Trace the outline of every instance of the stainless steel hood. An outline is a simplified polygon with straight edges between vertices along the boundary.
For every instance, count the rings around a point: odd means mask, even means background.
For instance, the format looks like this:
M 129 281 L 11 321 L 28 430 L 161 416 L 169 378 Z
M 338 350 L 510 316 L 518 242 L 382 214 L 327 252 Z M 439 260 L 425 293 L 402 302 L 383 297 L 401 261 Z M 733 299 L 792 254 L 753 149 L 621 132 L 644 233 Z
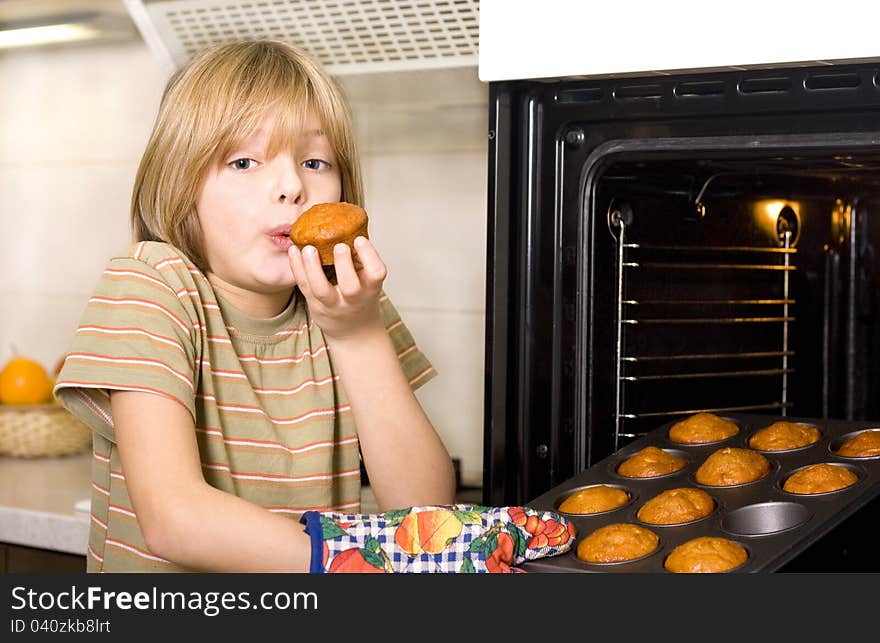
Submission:
M 103 44 L 138 40 L 138 33 L 121 0 L 22 0 L 1 0 L 0 5 L 0 52 L 15 48 L 65 46 L 102 43 Z
M 479 0 L 124 0 L 125 5 L 147 44 L 171 72 L 204 47 L 221 42 L 250 37 L 268 37 L 280 39 L 301 47 L 320 60 L 332 75 L 340 75 L 390 71 L 476 66 L 478 58 Z

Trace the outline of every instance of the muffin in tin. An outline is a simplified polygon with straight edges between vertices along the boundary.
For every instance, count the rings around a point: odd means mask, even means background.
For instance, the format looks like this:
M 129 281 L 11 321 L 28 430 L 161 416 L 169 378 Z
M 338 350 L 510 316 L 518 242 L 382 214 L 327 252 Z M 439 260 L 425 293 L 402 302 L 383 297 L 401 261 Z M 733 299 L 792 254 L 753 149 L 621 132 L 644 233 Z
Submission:
M 597 529 L 579 542 L 576 551 L 578 559 L 591 563 L 615 563 L 628 561 L 641 558 L 655 551 L 659 546 L 659 537 L 652 530 L 630 523 L 612 523 Z
M 748 441 L 748 446 L 753 449 L 764 451 L 780 451 L 801 448 L 817 442 L 821 436 L 819 429 L 814 426 L 801 423 L 785 421 L 776 421 L 753 434 Z
M 858 476 L 846 467 L 827 463 L 818 463 L 800 469 L 787 478 L 783 485 L 783 490 L 797 494 L 811 494 L 826 493 L 846 488 L 858 481 Z
M 698 483 L 709 486 L 731 486 L 749 483 L 760 479 L 769 474 L 771 468 L 770 463 L 764 456 L 754 450 L 732 447 L 724 447 L 713 452 L 698 468 L 695 475 L 695 479 Z
M 680 524 L 694 521 L 709 515 L 714 509 L 715 503 L 711 496 L 703 490 L 690 487 L 683 487 L 664 490 L 645 503 L 637 512 L 637 517 L 640 521 L 651 524 L 662 525 Z
M 687 463 L 686 459 L 669 453 L 655 446 L 647 446 L 620 463 L 616 472 L 623 477 L 636 478 L 647 478 L 667 475 L 683 469 Z
M 871 457 L 880 456 L 880 430 L 870 430 L 861 432 L 849 439 L 840 446 L 836 453 L 841 456 L 850 457 Z
M 625 490 L 607 485 L 595 485 L 574 491 L 563 500 L 558 507 L 558 511 L 571 514 L 593 514 L 612 510 L 625 505 L 629 502 L 630 496 Z
M 701 412 L 673 424 L 668 433 L 670 441 L 682 444 L 702 444 L 716 442 L 729 438 L 739 433 L 739 428 L 736 423 L 711 413 Z
M 702 536 L 688 541 L 676 547 L 669 555 L 664 562 L 664 568 L 670 572 L 679 573 L 713 573 L 729 571 L 745 563 L 748 558 L 748 553 L 745 548 L 731 540 L 722 537 Z

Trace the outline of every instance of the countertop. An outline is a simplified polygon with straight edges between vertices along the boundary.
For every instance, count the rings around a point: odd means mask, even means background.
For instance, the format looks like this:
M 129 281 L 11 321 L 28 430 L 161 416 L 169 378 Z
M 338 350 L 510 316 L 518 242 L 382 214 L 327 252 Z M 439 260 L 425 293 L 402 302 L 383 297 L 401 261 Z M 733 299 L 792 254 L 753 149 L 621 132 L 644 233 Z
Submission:
M 22 458 L 0 456 L 0 542 L 81 555 L 86 555 L 89 529 L 89 501 L 91 494 L 91 451 L 77 455 L 60 457 Z M 362 487 L 362 513 L 371 513 L 379 511 L 370 486 Z M 459 502 L 475 502 L 465 497 L 455 500 Z
M 0 542 L 22 545 L 80 555 L 86 555 L 89 527 L 89 503 L 91 484 L 91 451 L 78 455 L 59 457 L 28 458 L 0 457 Z
M 28 459 L 0 456 L 0 542 L 81 555 L 86 555 L 89 527 L 89 500 L 91 493 L 91 452 L 72 456 L 34 458 Z M 362 511 L 376 511 L 375 499 L 368 486 L 362 489 Z

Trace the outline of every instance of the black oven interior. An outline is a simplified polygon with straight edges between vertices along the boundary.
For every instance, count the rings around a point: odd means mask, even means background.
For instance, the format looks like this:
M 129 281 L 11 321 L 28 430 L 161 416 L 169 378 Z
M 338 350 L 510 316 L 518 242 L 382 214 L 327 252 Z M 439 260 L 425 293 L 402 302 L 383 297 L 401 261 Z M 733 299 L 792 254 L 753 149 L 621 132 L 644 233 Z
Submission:
M 524 503 L 670 419 L 699 410 L 730 411 L 820 418 L 879 419 L 878 260 L 880 197 L 880 73 L 874 65 L 851 65 L 640 78 L 506 82 L 491 84 L 484 483 L 485 503 Z
M 593 395 L 614 402 L 594 409 L 591 452 L 608 452 L 676 417 L 699 411 L 760 412 L 820 418 L 879 418 L 878 399 L 870 385 L 879 381 L 873 343 L 877 335 L 875 271 L 872 246 L 880 231 L 870 214 L 877 209 L 880 188 L 880 159 L 836 149 L 820 156 L 780 155 L 770 158 L 639 159 L 611 162 L 599 173 L 593 194 L 595 223 L 592 241 Z M 598 425 L 613 427 L 613 432 L 598 432 Z

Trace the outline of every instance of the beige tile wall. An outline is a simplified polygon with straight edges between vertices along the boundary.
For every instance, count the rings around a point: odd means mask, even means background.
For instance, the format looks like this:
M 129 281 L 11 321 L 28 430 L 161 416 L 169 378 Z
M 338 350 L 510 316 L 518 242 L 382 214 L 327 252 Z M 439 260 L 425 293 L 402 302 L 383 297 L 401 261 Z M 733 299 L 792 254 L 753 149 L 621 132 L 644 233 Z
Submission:
M 85 302 L 110 254 L 125 248 L 129 237 L 127 212 L 131 186 L 141 150 L 149 134 L 164 78 L 144 45 L 127 44 L 0 52 L 0 87 L 4 88 L 0 108 L 0 303 L 0 356 L 5 363 L 11 345 L 50 368 L 66 350 Z
M 50 367 L 66 351 L 84 304 L 108 257 L 129 244 L 128 213 L 131 184 L 156 111 L 166 77 L 143 43 L 133 43 L 0 53 L 0 248 L 0 360 L 6 362 L 12 345 Z M 452 455 L 461 459 L 464 482 L 479 484 L 482 473 L 482 422 L 486 217 L 486 153 L 487 91 L 473 68 L 427 72 L 353 76 L 341 80 L 352 102 L 363 162 L 371 234 L 390 269 L 386 288 L 417 340 L 441 374 L 417 394 Z

